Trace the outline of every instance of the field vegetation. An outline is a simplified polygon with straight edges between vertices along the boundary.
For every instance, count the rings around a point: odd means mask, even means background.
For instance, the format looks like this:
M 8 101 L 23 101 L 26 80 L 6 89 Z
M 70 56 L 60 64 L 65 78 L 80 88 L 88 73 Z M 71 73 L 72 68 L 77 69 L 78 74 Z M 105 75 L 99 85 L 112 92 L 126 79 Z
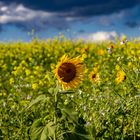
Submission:
M 136 140 L 140 139 L 140 42 L 135 40 L 121 43 L 121 45 L 119 40 L 113 43 L 108 41 L 101 43 L 86 42 L 81 40 L 71 40 L 61 36 L 53 39 L 44 40 L 34 39 L 30 42 L 16 42 L 0 43 L 0 126 L 0 140 L 122 140 Z

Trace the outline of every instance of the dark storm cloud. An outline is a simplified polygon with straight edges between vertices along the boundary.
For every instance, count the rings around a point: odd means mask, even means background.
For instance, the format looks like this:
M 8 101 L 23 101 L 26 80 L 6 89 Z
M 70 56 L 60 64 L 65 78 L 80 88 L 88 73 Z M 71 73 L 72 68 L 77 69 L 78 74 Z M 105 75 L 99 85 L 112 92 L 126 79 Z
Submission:
M 60 30 L 65 29 L 69 27 L 69 23 L 67 23 L 65 18 L 61 17 L 51 13 L 52 12 L 46 12 L 39 10 L 33 10 L 26 7 L 22 5 L 13 3 L 15 4 L 9 4 L 8 6 L 5 4 L 1 4 L 0 7 L 0 27 L 2 28 L 3 25 L 11 26 L 15 26 L 23 30 L 24 31 L 28 31 L 32 29 L 36 29 L 34 30 L 39 31 L 46 29 L 45 30 L 52 28 L 56 28 Z
M 130 8 L 138 4 L 140 4 L 140 1 L 138 0 L 40 0 L 42 1 L 36 0 L 21 0 L 23 1 L 17 0 L 0 0 L 0 2 L 7 4 L 15 3 L 16 4 L 22 4 L 26 7 L 37 10 L 41 10 L 50 12 L 54 12 L 61 13 L 63 17 L 64 16 L 69 16 L 76 17 L 91 16 L 98 15 L 109 14 L 115 12 L 117 12 L 123 9 Z
M 34 29 L 37 31 L 45 30 L 51 28 L 55 28 L 61 30 L 65 29 L 70 28 L 71 23 L 78 21 L 82 22 L 82 23 L 86 24 L 93 22 L 93 20 L 91 17 L 103 15 L 107 16 L 110 14 L 120 12 L 120 11 L 128 8 L 132 8 L 138 5 L 140 5 L 140 0 L 39 0 L 0 0 L 0 32 L 3 31 L 3 25 L 10 25 L 15 26 L 25 31 L 31 31 L 29 30 Z M 137 22 L 133 21 L 134 22 L 129 22 L 132 20 L 127 19 L 125 23 L 125 25 L 131 28 L 133 28 L 137 26 Z M 109 25 L 110 27 L 110 22 L 113 23 L 114 21 L 107 19 L 108 20 L 105 19 L 101 21 L 103 25 Z M 139 19 L 139 8 L 136 12 L 134 9 L 134 15 L 130 16 L 129 15 L 130 19 L 137 15 Z M 79 33 L 85 32 L 81 30 Z
M 39 20 L 35 18 L 36 19 L 34 19 L 30 21 L 26 22 L 26 24 L 22 22 L 17 22 L 12 24 L 15 25 L 17 27 L 18 27 L 24 31 L 28 31 L 32 29 L 35 29 L 33 30 L 38 31 L 47 30 L 47 29 L 55 27 L 56 29 L 61 30 L 67 29 L 69 27 L 67 22 L 67 24 L 66 25 L 65 21 L 56 19 L 53 20 L 53 19 L 46 21 L 48 20 L 43 20 L 41 19 Z
M 139 26 L 140 24 L 138 22 L 134 21 L 128 21 L 124 24 L 131 28 L 135 28 Z

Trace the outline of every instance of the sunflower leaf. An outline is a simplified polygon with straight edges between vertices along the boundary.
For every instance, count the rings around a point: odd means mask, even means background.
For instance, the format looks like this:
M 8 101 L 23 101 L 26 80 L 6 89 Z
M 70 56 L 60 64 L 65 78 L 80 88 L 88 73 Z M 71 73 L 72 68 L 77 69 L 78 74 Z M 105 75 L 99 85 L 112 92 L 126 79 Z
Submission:
M 60 94 L 71 94 L 75 92 L 71 90 L 67 90 L 65 91 L 59 91 Z
M 27 109 L 31 108 L 34 104 L 36 104 L 42 100 L 45 100 L 46 98 L 46 96 L 45 95 L 41 95 L 39 96 L 35 99 L 32 101 L 31 102 L 27 108 Z

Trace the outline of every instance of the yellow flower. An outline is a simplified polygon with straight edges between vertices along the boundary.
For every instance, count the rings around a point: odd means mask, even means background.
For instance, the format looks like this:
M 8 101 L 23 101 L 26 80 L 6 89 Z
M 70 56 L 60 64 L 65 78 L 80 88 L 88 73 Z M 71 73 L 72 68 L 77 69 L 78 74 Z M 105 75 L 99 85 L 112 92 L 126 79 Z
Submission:
M 98 55 L 104 55 L 105 53 L 106 52 L 102 49 L 98 50 L 97 54 L 98 52 Z
M 27 66 L 28 65 L 24 59 L 22 62 L 21 60 L 20 66 Z
M 112 53 L 112 52 L 115 47 L 116 46 L 112 43 L 111 42 L 108 48 L 107 47 L 108 53 Z
M 32 72 L 36 75 L 39 75 L 39 72 L 37 71 Z
M 118 65 L 116 65 L 115 68 L 117 71 L 120 70 L 120 66 Z
M 2 64 L 2 69 L 5 70 L 7 69 L 7 65 L 5 63 L 3 66 Z
M 92 83 L 96 83 L 100 81 L 100 76 L 98 72 L 96 71 L 98 70 L 93 70 L 89 75 L 90 80 Z
M 31 73 L 32 72 L 28 69 L 26 69 L 25 72 L 28 77 Z
M 35 84 L 32 84 L 32 89 L 34 90 L 38 88 L 38 84 L 37 83 L 33 83 Z
M 111 43 L 110 42 L 109 48 L 114 49 L 115 48 L 115 44 Z
M 82 79 L 83 79 L 84 72 L 84 68 L 82 64 L 82 60 L 78 57 L 71 59 L 64 55 L 61 59 L 61 60 L 57 65 L 55 70 L 54 71 L 55 75 L 60 83 L 62 84 L 63 89 L 68 89 L 77 87 Z
M 41 86 L 45 85 L 44 84 L 42 80 L 39 80 L 39 85 Z
M 128 62 L 128 68 L 131 68 L 129 69 L 133 68 L 133 66 L 132 62 Z
M 10 78 L 9 83 L 12 84 L 14 83 L 14 78 Z
M 87 58 L 87 54 L 83 54 L 82 56 L 82 60 L 85 60 L 83 59 Z
M 55 68 L 55 64 L 53 63 L 50 64 L 51 69 L 54 69 Z
M 99 66 L 97 64 L 93 69 L 94 72 L 97 73 L 99 68 Z
M 16 65 L 17 62 L 15 61 L 14 60 L 12 64 L 13 66 Z
M 126 79 L 126 75 L 124 71 L 123 70 L 119 70 L 117 73 L 116 77 L 115 82 L 118 84 L 125 80 Z
M 84 71 L 85 74 L 88 73 L 88 70 L 87 67 Z
M 86 53 L 90 50 L 89 49 L 88 47 L 85 47 L 80 50 L 81 54 Z
M 5 92 L 4 91 L 3 96 L 7 96 L 7 93 Z
M 41 67 L 37 66 L 36 65 L 35 70 L 39 71 L 41 69 L 39 68 Z

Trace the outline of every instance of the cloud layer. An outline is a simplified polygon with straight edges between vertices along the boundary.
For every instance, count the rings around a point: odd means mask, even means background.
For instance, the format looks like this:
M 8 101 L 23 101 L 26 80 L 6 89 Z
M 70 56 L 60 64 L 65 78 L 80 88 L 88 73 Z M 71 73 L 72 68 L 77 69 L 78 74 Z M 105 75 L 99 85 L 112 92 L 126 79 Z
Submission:
M 53 28 L 61 30 L 72 27 L 71 26 L 71 24 L 75 24 L 77 21 L 84 24 L 89 24 L 89 22 L 97 24 L 101 26 L 114 26 L 121 23 L 122 24 L 127 27 L 131 28 L 135 28 L 139 26 L 140 24 L 139 20 L 140 18 L 139 14 L 140 8 L 140 1 L 138 0 L 99 0 L 60 0 L 48 0 L 44 1 L 32 0 L 21 0 L 23 1 L 15 0 L 0 0 L 0 33 L 3 29 L 3 26 L 8 25 L 12 26 L 10 25 L 16 26 L 21 29 L 25 31 L 31 31 L 29 30 L 34 29 L 37 31 L 41 31 Z M 96 20 L 98 19 L 95 17 L 100 17 L 100 20 Z M 123 24 L 122 22 L 121 20 L 123 20 Z M 82 27 L 81 30 L 83 30 Z
M 6 25 L 10 24 L 11 25 L 15 25 L 23 29 L 27 30 L 33 28 L 37 30 L 46 29 L 48 26 L 49 28 L 55 26 L 55 28 L 66 28 L 67 25 L 63 23 L 66 23 L 62 21 L 66 19 L 64 19 L 60 17 L 57 17 L 57 14 L 49 12 L 47 12 L 39 10 L 37 11 L 27 8 L 21 4 L 19 5 L 12 4 L 8 6 L 4 5 L 0 7 L 0 24 L 2 25 Z
M 62 15 L 63 16 L 79 17 L 88 16 L 100 15 L 109 14 L 115 12 L 117 12 L 123 9 L 130 8 L 140 3 L 140 1 L 138 0 L 60 0 L 47 0 L 43 1 L 35 0 L 21 0 L 23 1 L 15 0 L 0 0 L 2 2 L 5 4 L 15 4 L 19 5 L 21 4 L 26 7 L 30 9 L 40 10 L 50 12 L 56 12 Z
M 115 40 L 116 37 L 119 37 L 119 34 L 115 31 L 105 32 L 107 31 L 97 31 L 99 32 L 92 33 L 88 35 L 86 34 L 87 35 L 83 35 L 77 38 L 81 38 L 87 41 L 97 42 L 101 42 L 109 40 Z

